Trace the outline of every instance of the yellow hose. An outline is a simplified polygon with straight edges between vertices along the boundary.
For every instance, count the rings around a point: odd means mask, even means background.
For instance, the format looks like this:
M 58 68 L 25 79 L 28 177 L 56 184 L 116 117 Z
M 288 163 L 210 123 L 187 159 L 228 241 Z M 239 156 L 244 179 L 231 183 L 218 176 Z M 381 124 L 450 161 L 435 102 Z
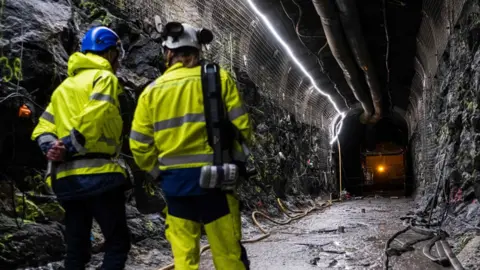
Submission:
M 251 215 L 254 223 L 263 234 L 263 235 L 250 239 L 242 240 L 241 243 L 245 244 L 258 242 L 270 236 L 270 232 L 263 228 L 257 220 L 256 216 L 259 215 L 275 224 L 280 225 L 286 225 L 292 222 L 292 221 L 300 219 L 306 216 L 313 211 L 318 210 L 322 210 L 332 205 L 331 201 L 317 206 L 313 202 L 311 207 L 303 211 L 299 210 L 292 210 L 287 208 L 282 202 L 280 198 L 277 198 L 277 203 L 280 209 L 288 218 L 288 219 L 280 221 L 276 221 L 265 213 L 258 211 L 253 211 Z M 174 269 L 174 263 L 168 265 L 158 269 L 159 270 L 169 270 Z M 200 255 L 204 252 L 210 249 L 210 245 L 204 245 L 200 250 Z M 292 215 L 288 212 L 296 213 L 299 215 Z
M 342 191 L 342 156 L 341 151 L 340 138 L 337 138 L 338 152 L 339 150 L 338 156 L 339 154 L 338 160 L 339 158 L 339 198 L 341 201 L 342 195 L 341 197 Z

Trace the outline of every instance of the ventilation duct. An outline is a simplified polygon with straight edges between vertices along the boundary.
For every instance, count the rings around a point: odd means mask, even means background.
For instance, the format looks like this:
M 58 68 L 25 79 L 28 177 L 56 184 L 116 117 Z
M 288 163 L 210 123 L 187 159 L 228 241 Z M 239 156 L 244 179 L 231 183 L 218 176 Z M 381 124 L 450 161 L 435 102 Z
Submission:
M 362 120 L 368 120 L 374 113 L 373 107 L 370 99 L 360 82 L 359 73 L 356 65 L 350 55 L 350 51 L 344 36 L 341 24 L 336 13 L 335 6 L 330 0 L 312 0 L 314 6 L 321 19 L 322 25 L 331 51 L 336 60 L 343 72 L 346 80 L 349 86 L 353 92 L 357 100 L 361 103 L 364 113 Z

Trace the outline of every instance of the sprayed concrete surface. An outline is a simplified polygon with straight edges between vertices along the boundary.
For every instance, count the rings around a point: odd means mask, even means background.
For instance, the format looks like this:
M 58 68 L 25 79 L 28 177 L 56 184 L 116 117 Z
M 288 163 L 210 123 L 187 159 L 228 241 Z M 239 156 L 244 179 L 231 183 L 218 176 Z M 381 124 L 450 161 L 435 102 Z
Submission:
M 315 212 L 302 219 L 285 226 L 271 226 L 272 235 L 263 241 L 245 245 L 251 262 L 251 270 L 296 269 L 300 270 L 307 269 L 383 269 L 383 251 L 387 240 L 396 232 L 404 227 L 400 218 L 408 213 L 414 207 L 412 199 L 384 199 L 367 198 L 362 200 L 351 201 L 335 204 L 323 212 Z M 390 269 L 405 269 L 409 270 L 420 269 L 424 270 L 447 269 L 431 262 L 422 255 L 421 249 L 425 242 L 415 245 L 415 250 L 405 253 L 401 257 L 390 257 Z M 209 251 L 202 256 L 202 270 L 214 269 Z M 413 232 L 409 232 L 397 238 L 403 242 L 423 237 Z M 336 232 L 339 226 L 344 226 L 344 233 Z M 255 233 L 246 233 L 245 238 L 254 237 Z M 400 246 L 395 240 L 390 246 Z M 258 220 L 263 224 L 267 224 L 267 220 Z

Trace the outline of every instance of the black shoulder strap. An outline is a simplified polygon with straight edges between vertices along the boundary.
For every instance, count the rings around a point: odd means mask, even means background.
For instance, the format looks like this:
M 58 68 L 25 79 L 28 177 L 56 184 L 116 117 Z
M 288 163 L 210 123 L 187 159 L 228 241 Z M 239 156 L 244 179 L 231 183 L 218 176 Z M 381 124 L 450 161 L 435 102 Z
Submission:
M 220 70 L 218 65 L 214 63 L 204 63 L 201 68 L 201 73 L 203 94 L 204 110 L 209 143 L 214 151 L 213 165 L 222 165 L 224 161 L 223 150 L 228 149 L 228 145 L 227 145 L 224 127 L 225 122 L 229 120 L 226 117 L 225 109 L 222 98 L 221 91 Z

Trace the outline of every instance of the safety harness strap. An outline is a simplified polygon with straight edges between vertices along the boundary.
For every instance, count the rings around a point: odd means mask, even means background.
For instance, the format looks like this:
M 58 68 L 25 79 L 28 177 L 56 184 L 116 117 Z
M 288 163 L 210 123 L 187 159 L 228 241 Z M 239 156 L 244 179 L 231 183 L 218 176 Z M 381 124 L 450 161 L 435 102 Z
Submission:
M 227 120 L 221 94 L 221 87 L 219 71 L 219 66 L 214 63 L 207 63 L 202 65 L 202 84 L 204 107 L 204 111 L 206 123 L 209 144 L 214 149 L 213 160 L 213 165 L 222 165 L 224 160 L 222 149 L 227 149 L 228 146 L 225 140 L 226 136 L 224 128 L 225 123 Z

